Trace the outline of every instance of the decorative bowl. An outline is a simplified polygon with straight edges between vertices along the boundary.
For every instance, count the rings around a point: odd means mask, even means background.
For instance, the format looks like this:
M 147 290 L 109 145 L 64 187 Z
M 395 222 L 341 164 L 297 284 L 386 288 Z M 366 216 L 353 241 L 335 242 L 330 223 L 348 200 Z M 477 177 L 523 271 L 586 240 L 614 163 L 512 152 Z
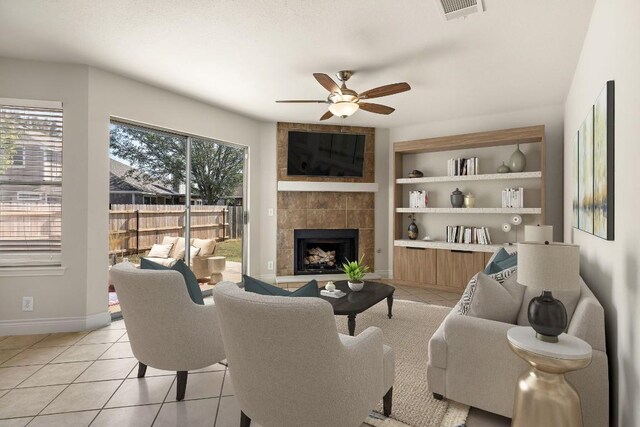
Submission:
M 364 282 L 354 282 L 348 281 L 348 285 L 351 290 L 355 292 L 360 291 L 362 290 L 364 286 Z
M 419 170 L 414 170 L 409 173 L 409 178 L 420 178 L 424 176 L 424 174 Z

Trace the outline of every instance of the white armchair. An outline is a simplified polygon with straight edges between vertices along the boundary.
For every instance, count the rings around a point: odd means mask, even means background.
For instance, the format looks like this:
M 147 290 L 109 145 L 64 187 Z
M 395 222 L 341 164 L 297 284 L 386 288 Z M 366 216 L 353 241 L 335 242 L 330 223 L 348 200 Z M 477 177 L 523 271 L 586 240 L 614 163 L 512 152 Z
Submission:
M 133 354 L 139 361 L 138 378 L 144 377 L 147 366 L 170 371 L 177 371 L 177 400 L 184 400 L 188 371 L 203 368 L 223 360 L 225 356 L 215 306 L 195 304 L 190 298 L 182 275 L 175 271 L 141 270 L 128 263 L 120 263 L 110 269 L 113 281 L 121 306 Z
M 384 345 L 382 330 L 372 327 L 353 337 L 338 334 L 332 307 L 329 303 L 319 298 L 265 296 L 246 292 L 233 283 L 223 282 L 215 287 L 213 292 L 228 361 L 231 381 L 241 408 L 241 427 L 249 426 L 252 420 L 265 427 L 332 426 L 358 427 L 384 395 L 384 415 L 390 415 L 394 374 L 394 355 L 392 349 Z

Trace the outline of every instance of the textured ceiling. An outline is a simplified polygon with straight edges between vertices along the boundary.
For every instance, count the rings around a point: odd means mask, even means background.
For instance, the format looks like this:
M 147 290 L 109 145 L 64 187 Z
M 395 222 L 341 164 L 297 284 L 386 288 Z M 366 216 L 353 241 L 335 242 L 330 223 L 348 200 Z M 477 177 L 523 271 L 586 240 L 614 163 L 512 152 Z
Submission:
M 261 120 L 276 121 L 317 122 L 327 107 L 321 104 L 275 105 L 275 99 L 322 99 L 328 94 L 312 77 L 313 71 L 333 74 L 340 69 L 356 70 L 348 85 L 358 91 L 397 81 L 408 81 L 414 90 L 378 100 L 397 109 L 390 117 L 360 111 L 348 119 L 331 118 L 328 123 L 391 127 L 562 103 L 568 90 L 595 0 L 484 0 L 485 13 L 447 22 L 440 15 L 433 0 L 354 0 L 337 2 L 325 0 L 101 0 L 0 0 L 0 56 L 87 64 L 153 84 Z

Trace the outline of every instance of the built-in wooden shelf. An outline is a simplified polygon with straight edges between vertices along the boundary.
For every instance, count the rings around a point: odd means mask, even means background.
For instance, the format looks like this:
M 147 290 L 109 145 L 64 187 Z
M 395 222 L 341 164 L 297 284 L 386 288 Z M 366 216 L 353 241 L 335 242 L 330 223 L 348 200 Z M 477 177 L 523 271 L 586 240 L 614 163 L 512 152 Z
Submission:
M 396 213 L 421 213 L 444 214 L 530 214 L 537 215 L 541 214 L 542 210 L 541 208 L 406 208 L 396 208 Z
M 414 184 L 456 182 L 481 181 L 496 180 L 505 180 L 538 179 L 542 177 L 542 171 L 534 171 L 533 172 L 503 173 L 471 175 L 459 176 L 440 176 L 432 177 L 410 178 L 400 178 L 396 179 L 396 184 Z
M 455 250 L 477 252 L 485 252 L 492 253 L 504 246 L 500 244 L 485 245 L 475 244 L 451 243 L 440 241 L 431 241 L 417 240 L 402 239 L 394 241 L 394 246 L 399 247 L 406 247 L 419 248 L 434 249 Z
M 408 141 L 393 142 L 393 193 L 394 219 L 393 276 L 394 280 L 416 286 L 432 287 L 460 292 L 464 289 L 473 275 L 482 270 L 494 252 L 504 247 L 508 250 L 515 247 L 499 243 L 487 245 L 446 242 L 445 225 L 460 224 L 468 221 L 475 224 L 485 223 L 498 240 L 506 236 L 495 226 L 505 220 L 500 215 L 528 215 L 523 223 L 545 223 L 545 125 L 539 125 L 520 128 L 426 138 Z M 505 146 L 514 146 L 518 144 L 533 144 L 527 148 L 532 161 L 529 167 L 535 171 L 500 174 L 494 173 L 459 176 L 429 176 L 418 178 L 406 178 L 412 169 L 419 169 L 444 172 L 445 160 L 452 158 L 474 156 L 488 160 L 487 165 L 495 164 L 506 156 L 509 150 Z M 486 201 L 473 208 L 449 208 L 447 192 L 437 191 L 448 183 L 455 186 L 458 182 L 480 194 L 484 192 L 487 197 L 481 197 Z M 530 192 L 527 198 L 531 207 L 521 208 L 481 207 L 486 206 L 500 206 L 499 189 L 501 187 L 527 187 Z M 418 188 L 422 186 L 434 187 L 433 207 L 419 208 L 408 208 L 407 197 L 411 184 Z M 419 221 L 423 232 L 427 228 L 435 241 L 411 240 L 407 237 L 407 218 L 404 214 L 420 214 Z M 494 168 L 488 167 L 482 170 L 489 172 Z M 463 215 L 456 221 L 454 215 Z

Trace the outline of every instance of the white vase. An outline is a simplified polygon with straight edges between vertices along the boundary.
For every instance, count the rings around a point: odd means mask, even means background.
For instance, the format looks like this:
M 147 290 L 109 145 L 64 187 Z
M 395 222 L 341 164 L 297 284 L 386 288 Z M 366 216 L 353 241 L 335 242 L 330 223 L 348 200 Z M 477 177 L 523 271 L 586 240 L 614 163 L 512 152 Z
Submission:
M 364 286 L 364 282 L 356 282 L 348 281 L 348 285 L 351 290 L 355 292 L 362 290 Z

